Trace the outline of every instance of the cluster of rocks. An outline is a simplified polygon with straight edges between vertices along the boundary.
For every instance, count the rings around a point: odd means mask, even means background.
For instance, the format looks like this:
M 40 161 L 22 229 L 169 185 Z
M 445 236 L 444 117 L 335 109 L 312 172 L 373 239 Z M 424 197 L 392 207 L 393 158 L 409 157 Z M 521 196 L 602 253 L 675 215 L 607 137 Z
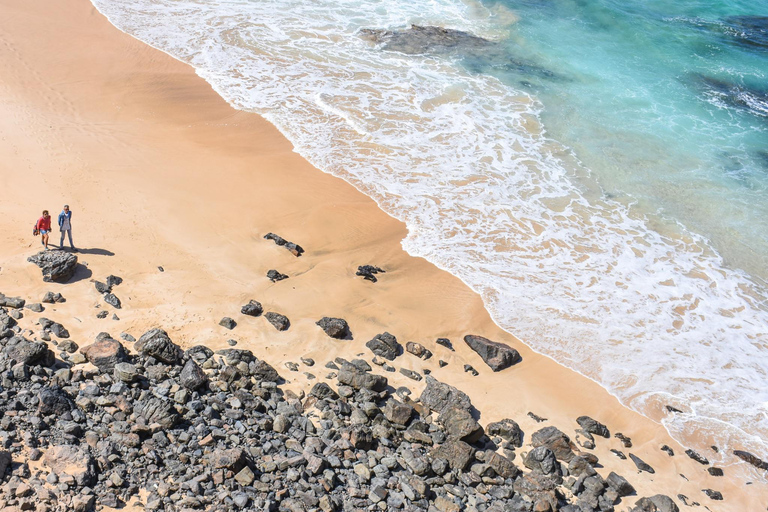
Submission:
M 266 239 L 274 241 L 276 245 L 284 247 L 290 251 L 294 256 L 299 257 L 305 251 L 302 247 L 292 242 L 290 242 L 279 236 L 275 234 L 270 232 L 263 237 Z
M 427 375 L 425 389 L 415 401 L 406 387 L 393 390 L 385 376 L 375 374 L 367 361 L 336 359 L 336 388 L 319 381 L 306 396 L 279 389 L 282 379 L 274 368 L 249 351 L 230 348 L 214 352 L 201 345 L 183 351 L 162 328 L 149 330 L 136 341 L 128 334 L 121 336 L 133 349 L 104 332 L 93 343 L 78 350 L 58 344 L 58 359 L 46 343 L 27 340 L 17 325 L 9 323 L 0 341 L 0 437 L 0 508 L 7 510 L 62 510 L 84 512 L 99 506 L 118 507 L 138 500 L 140 489 L 148 493 L 140 504 L 148 510 L 435 510 L 608 512 L 635 489 L 615 472 L 603 477 L 596 470 L 598 457 L 579 450 L 563 432 L 550 425 L 531 434 L 529 449 L 518 456 L 525 470 L 515 464 L 525 435 L 512 418 L 482 426 L 467 394 Z M 675 503 L 665 495 L 637 500 L 633 512 L 677 511 Z M 577 421 L 585 434 L 605 435 L 607 427 L 584 416 Z M 320 326 L 340 335 L 347 326 L 329 318 Z M 392 340 L 382 334 L 378 340 L 389 349 Z M 41 469 L 33 471 L 28 462 L 42 460 Z M 12 318 L 0 307 L 0 318 Z M 417 346 L 408 350 L 425 355 Z M 94 369 L 79 364 L 88 361 Z
M 362 39 L 381 45 L 384 50 L 395 51 L 407 54 L 450 54 L 458 51 L 467 52 L 487 50 L 496 44 L 488 40 L 463 31 L 433 26 L 424 26 L 412 25 L 411 27 L 401 30 L 361 29 L 359 34 Z
M 118 286 L 123 282 L 122 278 L 113 275 L 109 275 L 104 282 L 96 280 L 94 281 L 94 285 L 97 291 L 102 295 L 105 302 L 117 309 L 121 309 L 121 301 L 112 291 L 114 286 Z
M 374 283 L 378 280 L 375 274 L 382 273 L 386 271 L 378 267 L 370 265 L 363 265 L 358 267 L 356 274 L 358 276 L 364 277 L 365 280 L 368 280 Z

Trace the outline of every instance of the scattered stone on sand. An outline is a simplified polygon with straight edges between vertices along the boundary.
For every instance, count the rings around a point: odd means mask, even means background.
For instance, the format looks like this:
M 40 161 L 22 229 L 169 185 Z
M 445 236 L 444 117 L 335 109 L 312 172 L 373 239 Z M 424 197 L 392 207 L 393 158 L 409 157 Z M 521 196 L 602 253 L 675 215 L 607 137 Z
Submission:
M 695 451 L 691 449 L 687 449 L 685 452 L 690 458 L 703 465 L 709 465 L 709 461 L 704 457 L 699 454 Z
M 220 320 L 219 325 L 224 327 L 230 330 L 234 329 L 234 328 L 237 324 L 232 318 L 228 317 L 224 317 Z
M 24 307 L 26 302 L 25 300 L 19 297 L 10 297 L 0 294 L 0 307 L 3 307 L 15 309 L 19 309 Z
M 109 275 L 106 279 L 106 284 L 110 287 L 118 286 L 122 284 L 123 280 L 121 277 L 113 275 Z
M 61 303 L 65 302 L 65 298 L 60 293 L 56 293 L 48 291 L 44 296 L 41 301 L 43 303 L 47 303 L 52 304 L 57 303 Z
M 260 316 L 263 312 L 263 308 L 260 302 L 254 300 L 250 300 L 246 305 L 242 306 L 241 313 L 245 315 L 256 317 Z
M 500 371 L 521 361 L 520 354 L 514 349 L 504 344 L 492 341 L 481 336 L 475 335 L 468 335 L 463 338 L 468 346 L 473 349 L 494 372 Z
M 274 241 L 276 245 L 285 247 L 287 249 L 295 256 L 298 257 L 302 255 L 304 251 L 302 247 L 294 243 L 290 242 L 275 234 L 270 232 L 263 237 L 266 239 Z
M 272 269 L 267 272 L 266 276 L 274 283 L 289 278 L 289 276 L 281 273 L 274 269 Z
M 593 419 L 588 416 L 581 416 L 576 420 L 583 430 L 591 434 L 600 436 L 606 438 L 610 438 L 610 433 L 607 427 L 603 424 Z
M 445 361 L 441 359 L 442 360 L 438 360 L 438 365 L 441 369 L 449 364 Z
M 531 418 L 538 423 L 544 422 L 547 421 L 547 418 L 544 418 L 537 415 L 532 412 L 528 412 L 527 415 Z
M 267 312 L 264 317 L 279 331 L 283 331 L 287 330 L 290 326 L 290 322 L 288 318 L 281 314 L 273 312 Z
M 455 351 L 450 340 L 447 338 L 437 338 L 436 343 L 452 351 Z
M 401 374 L 413 380 L 417 381 L 421 381 L 422 379 L 422 375 L 415 371 L 405 368 L 401 368 L 400 371 Z
M 44 311 L 44 308 L 41 303 L 32 303 L 26 305 L 26 308 L 36 313 L 40 313 Z
M 393 360 L 402 353 L 402 346 L 397 341 L 396 337 L 388 332 L 385 332 L 377 335 L 366 343 L 366 347 L 370 349 L 375 355 L 379 356 L 391 361 Z
M 621 451 L 616 449 L 610 449 L 610 451 L 616 455 L 618 457 L 623 460 L 627 460 L 627 456 Z
M 614 434 L 614 437 L 620 440 L 625 448 L 630 448 L 633 446 L 630 438 L 626 436 L 619 432 L 618 432 Z
M 377 282 L 377 277 L 374 275 L 380 273 L 385 273 L 385 270 L 375 266 L 369 265 L 362 265 L 364 266 L 359 266 L 355 276 L 362 276 L 366 280 L 368 280 L 374 283 Z
M 478 376 L 479 372 L 472 366 L 468 364 L 464 364 L 463 368 L 465 372 L 469 373 L 474 376 Z
M 349 327 L 346 320 L 340 318 L 324 317 L 315 323 L 330 337 L 336 339 L 344 339 L 349 337 L 350 335 Z
M 48 251 L 42 251 L 28 258 L 28 261 L 35 264 L 40 267 L 43 275 L 44 282 L 54 282 L 67 283 L 73 276 L 77 266 L 78 259 L 74 254 L 59 250 L 52 250 Z
M 707 468 L 707 470 L 710 475 L 715 477 L 719 477 L 724 476 L 724 473 L 722 469 L 717 467 L 711 467 Z
M 739 450 L 734 450 L 733 454 L 748 463 L 760 469 L 768 470 L 768 462 L 764 461 L 755 455 L 745 451 Z
M 111 293 L 112 289 L 113 288 L 109 285 L 97 280 L 94 280 L 94 285 L 96 289 L 99 293 L 104 294 Z
M 634 462 L 639 471 L 643 472 L 644 471 L 653 474 L 655 473 L 655 470 L 648 464 L 638 457 L 631 453 L 629 455 L 630 459 Z
M 112 306 L 117 309 L 121 309 L 121 302 L 119 298 L 115 295 L 112 293 L 108 293 L 104 295 L 104 301 L 108 304 Z
M 674 452 L 672 448 L 671 448 L 667 445 L 662 445 L 660 448 L 661 450 L 666 452 L 669 456 L 674 456 Z
M 723 495 L 718 491 L 717 491 L 710 489 L 704 489 L 702 490 L 710 499 L 714 500 L 719 501 L 723 500 Z
M 422 345 L 422 344 L 414 342 L 406 342 L 406 351 L 411 354 L 422 359 L 426 360 L 432 357 L 432 352 Z

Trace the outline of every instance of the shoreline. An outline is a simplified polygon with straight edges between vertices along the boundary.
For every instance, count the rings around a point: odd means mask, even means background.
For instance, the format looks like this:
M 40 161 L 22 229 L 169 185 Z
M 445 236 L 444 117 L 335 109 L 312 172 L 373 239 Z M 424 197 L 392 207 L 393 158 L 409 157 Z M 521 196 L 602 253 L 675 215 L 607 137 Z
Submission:
M 85 1 L 71 0 L 53 8 L 37 1 L 18 9 L 3 1 L 3 10 L 33 34 L 28 41 L 13 37 L 24 31 L 1 22 L 3 41 L 12 49 L 0 63 L 9 83 L 3 85 L 5 120 L 0 122 L 1 135 L 9 138 L 0 183 L 22 202 L 0 204 L 5 251 L 0 256 L 0 292 L 33 298 L 46 289 L 61 291 L 74 303 L 102 304 L 89 279 L 102 279 L 112 272 L 127 279 L 120 322 L 84 318 L 75 326 L 65 315 L 75 313 L 64 303 L 54 320 L 63 322 L 84 346 L 102 329 L 142 332 L 153 322 L 169 331 L 185 347 L 200 343 L 223 349 L 228 335 L 275 366 L 296 358 L 295 339 L 304 338 L 300 349 L 310 357 L 369 355 L 363 343 L 386 329 L 404 343 L 413 340 L 425 344 L 437 355 L 427 363 L 404 354 L 396 363 L 417 371 L 428 366 L 433 374 L 468 393 L 482 414 L 482 424 L 508 417 L 516 419 L 527 433 L 536 429 L 527 411 L 547 417 L 570 436 L 577 416 L 586 414 L 633 438 L 638 455 L 658 469 L 654 480 L 640 475 L 630 479 L 641 497 L 674 488 L 716 511 L 757 504 L 762 497 L 745 497 L 728 475 L 720 480 L 700 474 L 702 468 L 686 458 L 660 425 L 628 409 L 596 383 L 533 351 L 493 323 L 480 298 L 456 277 L 404 252 L 400 244 L 406 229 L 348 183 L 315 169 L 298 156 L 274 126 L 254 114 L 235 111 L 190 67 L 114 28 Z M 38 270 L 24 261 L 36 248 L 25 226 L 39 215 L 29 202 L 52 209 L 59 202 L 72 205 L 75 241 L 82 244 L 91 275 L 68 285 L 42 285 Z M 460 340 L 470 332 L 509 344 L 521 352 L 523 363 L 494 375 Z M 248 324 L 236 315 L 240 306 L 253 298 L 293 320 L 286 337 L 277 335 L 268 326 Z M 321 338 L 314 322 L 324 315 L 347 318 L 353 331 L 353 342 L 330 342 Z M 629 461 L 612 460 L 608 448 L 622 448 L 613 438 L 594 450 L 605 466 L 627 476 L 634 469 Z M 304 246 L 307 251 L 300 259 L 260 238 L 270 231 Z M 388 270 L 375 285 L 353 275 L 358 265 L 380 265 Z M 45 51 L 56 39 L 72 41 L 62 65 Z M 700 493 L 701 485 L 723 491 L 723 508 Z M 522 403 L 503 408 L 510 384 L 517 385 Z M 456 353 L 439 352 L 433 341 L 440 336 L 452 339 Z M 263 275 L 271 267 L 291 276 L 288 280 L 272 284 Z M 232 316 L 240 324 L 229 333 L 216 325 L 221 316 Z M 678 454 L 670 459 L 654 444 L 665 442 Z M 478 378 L 462 372 L 461 364 L 471 364 L 481 373 Z M 93 59 L 86 52 L 96 39 L 104 41 Z M 56 21 L 34 19 L 49 10 L 57 11 Z M 398 374 L 392 375 L 397 384 L 419 387 Z M 440 356 L 450 363 L 445 369 L 436 368 Z M 299 387 L 310 384 L 300 378 L 290 379 Z M 692 482 L 677 482 L 681 470 Z M 83 35 L 74 33 L 84 21 Z

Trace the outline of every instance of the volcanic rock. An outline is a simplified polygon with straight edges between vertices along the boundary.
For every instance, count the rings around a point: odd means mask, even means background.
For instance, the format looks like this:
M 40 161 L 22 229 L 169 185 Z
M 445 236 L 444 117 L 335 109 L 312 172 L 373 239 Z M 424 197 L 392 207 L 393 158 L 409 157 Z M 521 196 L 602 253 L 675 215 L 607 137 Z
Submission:
M 473 335 L 468 335 L 463 338 L 468 346 L 478 353 L 485 363 L 495 372 L 502 370 L 522 360 L 520 354 L 514 349 L 504 344 L 492 341 L 481 336 Z
M 385 332 L 375 336 L 375 337 L 367 342 L 366 345 L 374 354 L 389 360 L 393 360 L 402 352 L 402 348 L 393 335 L 387 332 Z
M 191 391 L 195 391 L 208 382 L 208 379 L 205 373 L 196 363 L 191 357 L 185 364 L 179 376 L 179 383 L 183 386 Z
M 364 279 L 371 281 L 374 283 L 378 281 L 374 274 L 381 273 L 385 273 L 384 269 L 370 265 L 359 266 L 356 275 L 364 277 Z
M 586 432 L 606 438 L 610 438 L 610 433 L 607 427 L 603 424 L 587 416 L 580 416 L 576 421 L 582 428 Z
M 87 450 L 79 446 L 69 445 L 62 445 L 49 448 L 43 458 L 43 463 L 50 467 L 53 472 L 60 475 L 65 473 L 73 477 L 79 486 L 89 486 L 94 484 L 98 475 L 96 463 Z
M 451 468 L 456 471 L 463 471 L 474 457 L 474 448 L 465 442 L 455 438 L 450 438 L 431 452 L 431 457 L 436 458 L 441 458 L 447 460 Z
M 289 278 L 289 276 L 281 273 L 274 269 L 272 269 L 268 271 L 266 275 L 273 283 Z
M 263 237 L 266 239 L 273 240 L 276 245 L 285 247 L 287 249 L 296 257 L 300 257 L 304 251 L 302 247 L 294 243 L 290 242 L 275 234 L 270 232 Z
M 450 407 L 443 410 L 437 420 L 444 426 L 446 433 L 450 436 L 456 437 L 468 443 L 473 443 L 477 441 L 482 437 L 484 433 L 483 429 L 472 416 L 468 409 L 457 407 Z
M 285 316 L 281 314 L 273 312 L 267 312 L 264 317 L 279 331 L 284 331 L 288 329 L 290 325 L 289 319 Z
M 163 329 L 155 328 L 148 331 L 139 338 L 135 345 L 135 349 L 141 353 L 154 358 L 166 364 L 174 365 L 179 363 L 183 357 L 183 352 L 179 346 L 172 342 L 167 333 Z
M 629 455 L 630 458 L 634 463 L 640 472 L 644 471 L 653 474 L 655 473 L 655 470 L 649 465 L 643 461 L 643 460 L 631 453 Z
M 514 446 L 521 447 L 523 442 L 523 433 L 520 427 L 514 420 L 508 419 L 502 419 L 500 421 L 488 424 L 486 428 L 487 434 L 490 436 L 499 436 Z
M 77 256 L 68 252 L 57 250 L 42 251 L 35 255 L 29 257 L 28 261 L 37 265 L 42 271 L 44 282 L 50 282 L 52 281 L 64 283 L 70 280 L 74 274 L 77 266 Z
M 432 356 L 432 352 L 430 351 L 420 343 L 412 342 L 406 342 L 406 351 L 416 356 L 425 360 L 430 358 Z
M 349 336 L 349 328 L 347 323 L 344 319 L 338 318 L 324 317 L 315 323 L 330 337 L 337 339 L 343 339 Z
M 80 351 L 86 358 L 91 363 L 104 373 L 112 372 L 116 364 L 127 360 L 127 355 L 124 347 L 119 341 L 112 339 L 102 339 L 92 344 L 80 349 Z
M 235 321 L 232 318 L 228 317 L 223 317 L 218 324 L 226 328 L 231 330 L 232 329 L 237 325 Z
M 575 455 L 573 451 L 574 447 L 568 436 L 554 426 L 550 426 L 542 429 L 534 433 L 531 437 L 531 443 L 534 447 L 538 447 L 542 446 L 546 447 L 552 451 L 557 459 L 568 463 Z
M 75 409 L 75 405 L 69 396 L 61 388 L 55 387 L 45 387 L 38 393 L 38 414 L 44 416 L 55 415 L 60 416 Z
M 426 386 L 420 397 L 421 403 L 431 410 L 440 414 L 449 408 L 455 407 L 467 410 L 472 410 L 472 405 L 470 399 L 465 393 L 452 386 L 438 381 L 430 376 L 426 376 Z
M 738 457 L 748 463 L 760 469 L 768 470 L 768 462 L 763 461 L 758 457 L 748 452 L 740 450 L 734 450 L 733 453 Z

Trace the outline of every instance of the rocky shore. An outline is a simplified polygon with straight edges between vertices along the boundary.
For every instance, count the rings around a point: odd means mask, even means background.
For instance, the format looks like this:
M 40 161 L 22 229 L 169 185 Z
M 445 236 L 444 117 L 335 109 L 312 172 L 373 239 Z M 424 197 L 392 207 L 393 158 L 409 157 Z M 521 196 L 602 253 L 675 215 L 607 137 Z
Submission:
M 323 510 L 408 510 L 451 511 L 678 512 L 676 501 L 662 494 L 639 498 L 629 477 L 605 471 L 593 452 L 596 437 L 611 438 L 609 427 L 588 416 L 577 417 L 574 441 L 566 432 L 570 427 L 549 425 L 524 433 L 513 417 L 481 426 L 468 394 L 427 374 L 401 368 L 402 375 L 427 383 L 418 397 L 407 387 L 392 388 L 386 375 L 398 357 L 432 358 L 430 349 L 410 341 L 404 347 L 387 331 L 366 342 L 366 358 L 319 361 L 304 357 L 285 365 L 288 372 L 303 370 L 316 383 L 306 391 L 288 391 L 278 370 L 249 350 L 230 348 L 214 351 L 200 344 L 183 350 L 161 326 L 147 331 L 136 339 L 132 334 L 103 332 L 84 347 L 70 339 L 67 327 L 44 317 L 45 305 L 66 301 L 62 294 L 46 293 L 39 303 L 0 294 L 0 506 L 1 510 L 72 511 L 106 510 L 128 506 L 141 510 Z M 467 335 L 464 340 L 495 373 L 522 362 L 517 350 L 477 335 Z M 350 339 L 350 327 L 344 319 L 323 317 L 315 323 L 333 339 Z M 54 252 L 28 259 L 42 267 L 47 280 L 54 261 L 75 268 L 78 258 Z M 123 280 L 113 274 L 93 286 L 115 310 L 120 303 L 114 293 Z M 265 309 L 253 299 L 240 308 L 243 315 L 260 317 Z M 630 452 L 638 471 L 652 473 L 655 469 Z M 633 446 L 630 438 L 614 433 L 627 450 Z M 718 491 L 706 488 L 707 499 L 723 499 Z M 274 317 L 266 319 L 279 330 L 288 329 L 289 322 L 275 324 Z M 219 324 L 234 329 L 236 322 L 226 316 Z M 452 342 L 439 338 L 436 344 L 453 351 Z M 678 503 L 700 505 L 680 494 Z M 691 451 L 688 456 L 706 465 L 704 458 Z M 537 422 L 548 422 L 529 412 Z

